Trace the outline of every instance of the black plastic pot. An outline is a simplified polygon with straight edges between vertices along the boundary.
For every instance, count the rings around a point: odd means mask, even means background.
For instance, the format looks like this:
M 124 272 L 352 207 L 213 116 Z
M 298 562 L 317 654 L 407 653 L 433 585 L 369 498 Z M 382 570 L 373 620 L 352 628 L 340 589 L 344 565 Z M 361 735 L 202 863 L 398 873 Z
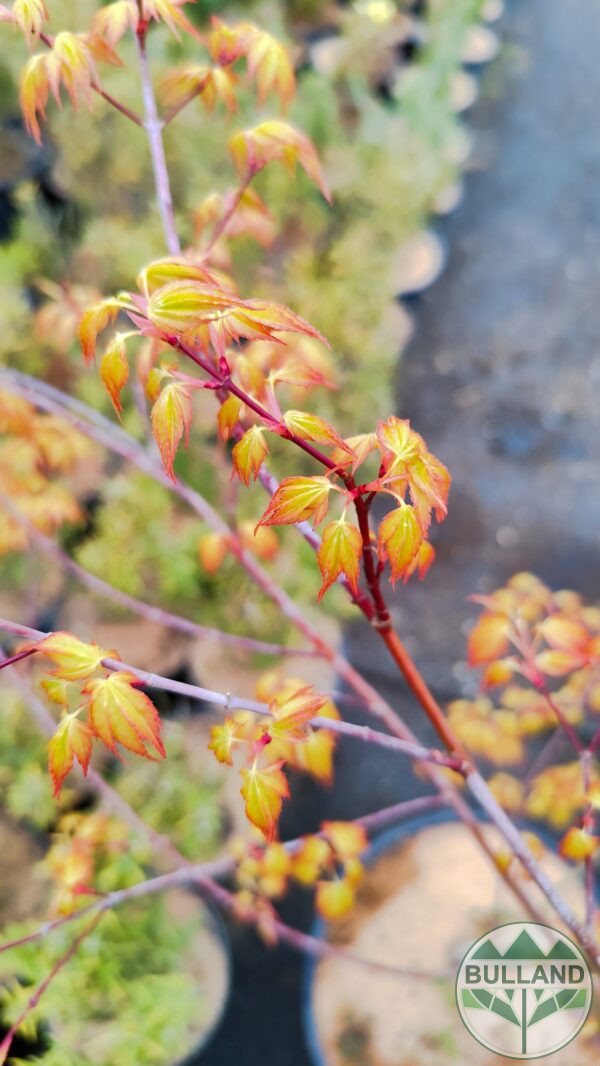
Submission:
M 228 930 L 220 911 L 212 901 L 202 896 L 201 898 L 209 916 L 210 926 L 220 943 L 224 954 L 226 974 L 225 992 L 218 1011 L 213 1018 L 210 1025 L 198 1043 L 194 1045 L 184 1059 L 177 1062 L 173 1066 L 194 1066 L 209 1045 L 222 1022 L 227 1008 L 231 991 L 233 968 L 231 943 Z

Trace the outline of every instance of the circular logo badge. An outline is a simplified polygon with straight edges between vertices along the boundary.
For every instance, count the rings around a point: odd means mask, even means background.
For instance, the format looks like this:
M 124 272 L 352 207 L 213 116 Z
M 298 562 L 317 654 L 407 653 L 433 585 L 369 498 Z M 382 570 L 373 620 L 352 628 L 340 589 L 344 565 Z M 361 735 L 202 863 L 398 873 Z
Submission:
M 581 951 L 568 937 L 551 927 L 533 922 L 516 922 L 495 928 L 475 942 L 462 960 L 456 979 L 456 999 L 458 1010 L 467 1029 L 484 1047 L 498 1054 L 517 1059 L 533 1059 L 552 1054 L 572 1041 L 582 1029 L 592 1005 L 593 985 L 590 969 Z

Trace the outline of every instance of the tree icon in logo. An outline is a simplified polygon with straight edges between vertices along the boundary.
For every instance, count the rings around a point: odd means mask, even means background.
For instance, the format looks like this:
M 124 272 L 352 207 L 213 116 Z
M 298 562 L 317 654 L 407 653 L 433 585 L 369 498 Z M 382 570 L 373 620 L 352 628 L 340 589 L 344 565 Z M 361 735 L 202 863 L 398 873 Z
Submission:
M 555 929 L 535 923 L 512 923 L 497 928 L 476 942 L 467 953 L 458 971 L 456 987 L 457 1005 L 463 1021 L 473 1036 L 489 1049 L 510 1057 L 526 1059 L 547 1055 L 569 1043 L 580 1031 L 591 1009 L 593 990 L 591 975 L 586 960 L 576 945 Z

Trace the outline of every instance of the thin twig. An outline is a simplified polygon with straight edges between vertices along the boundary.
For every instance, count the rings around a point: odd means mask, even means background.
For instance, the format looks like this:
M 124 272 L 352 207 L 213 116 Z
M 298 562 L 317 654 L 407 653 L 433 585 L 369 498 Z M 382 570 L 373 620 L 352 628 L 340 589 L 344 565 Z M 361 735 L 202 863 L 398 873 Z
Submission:
M 217 532 L 229 535 L 231 531 L 217 513 L 199 493 L 180 482 L 172 482 L 138 442 L 88 406 L 46 383 L 15 370 L 2 367 L 0 371 L 0 383 L 41 408 L 64 418 L 83 433 L 130 462 L 143 472 L 179 496 Z M 294 603 L 272 580 L 248 553 L 240 550 L 235 555 L 255 582 L 309 641 L 320 655 L 329 662 L 338 675 L 364 702 L 369 714 L 386 725 L 392 734 L 417 744 L 417 739 L 398 713 L 350 663 L 343 655 L 331 648 Z M 448 801 L 476 839 L 497 870 L 494 853 L 469 805 L 438 767 L 424 763 L 424 770 L 435 786 Z M 501 869 L 501 874 L 522 904 L 536 920 L 542 920 L 539 913 L 524 892 L 522 886 L 509 870 Z
M 14 1038 L 17 1032 L 27 1017 L 38 1004 L 41 998 L 55 978 L 75 954 L 82 943 L 94 929 L 101 918 L 101 914 L 97 914 L 72 941 L 69 947 L 54 964 L 47 975 L 30 998 L 25 1008 L 11 1027 L 0 1045 L 0 1064 L 5 1062 Z
M 202 94 L 212 77 L 212 72 L 209 71 L 201 81 L 174 106 L 170 110 L 163 114 L 162 120 L 163 128 L 170 124 L 189 103 Z
M 224 234 L 253 178 L 254 173 L 248 173 L 232 196 L 228 205 L 222 216 L 216 223 L 208 245 L 202 251 L 203 256 L 207 256 L 211 253 L 218 241 Z
M 140 600 L 111 585 L 103 579 L 89 572 L 64 552 L 56 542 L 37 529 L 9 498 L 0 493 L 0 507 L 6 510 L 27 532 L 29 539 L 47 555 L 51 557 L 91 591 L 148 620 L 192 636 L 237 648 L 241 651 L 269 655 L 315 657 L 314 649 L 294 648 L 241 635 L 231 634 L 213 627 L 208 627 Z
M 112 658 L 102 658 L 102 665 L 113 671 L 130 673 L 147 687 L 171 692 L 191 699 L 210 703 L 223 708 L 228 712 L 239 710 L 249 711 L 265 717 L 274 717 L 268 704 L 211 690 L 195 685 L 166 678 Z M 460 773 L 462 769 L 462 761 L 446 754 L 381 732 L 368 727 L 316 715 L 306 723 L 316 728 L 326 728 L 332 732 L 391 750 L 422 762 L 428 762 L 451 769 Z M 0 630 L 42 641 L 53 634 L 0 618 Z M 36 649 L 27 649 L 29 655 Z M 7 660 L 7 666 L 14 660 Z
M 585 920 L 586 928 L 590 936 L 594 937 L 596 908 L 596 895 L 594 855 L 587 855 L 584 859 L 584 878 L 586 907 L 585 912 Z M 591 767 L 593 755 L 590 750 L 585 750 L 580 756 L 583 792 L 586 799 L 586 805 L 582 819 L 582 826 L 588 832 L 593 834 L 595 827 L 595 812 L 593 804 L 587 799 L 591 783 Z
M 162 221 L 167 246 L 170 254 L 177 255 L 182 253 L 176 227 L 173 205 L 162 137 L 163 122 L 159 119 L 146 50 L 146 25 L 140 20 L 135 37 L 139 63 L 145 116 L 143 124 L 147 134 L 154 174 L 157 203 Z

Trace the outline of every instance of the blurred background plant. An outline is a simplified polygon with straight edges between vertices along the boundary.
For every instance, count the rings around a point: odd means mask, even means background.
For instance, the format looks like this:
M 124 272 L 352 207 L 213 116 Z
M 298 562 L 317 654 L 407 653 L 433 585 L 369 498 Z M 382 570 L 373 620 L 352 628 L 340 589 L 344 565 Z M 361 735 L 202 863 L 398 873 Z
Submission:
M 198 899 L 183 893 L 153 896 L 106 916 L 73 959 L 70 967 L 51 984 L 40 1008 L 29 1016 L 10 1061 L 41 1061 L 46 1066 L 111 1066 L 116 1060 L 132 1066 L 170 1064 L 188 1054 L 202 1039 L 222 1007 L 227 981 L 227 959 L 211 914 Z M 5 941 L 18 939 L 37 928 L 42 917 L 68 914 L 94 895 L 127 887 L 144 879 L 151 867 L 151 850 L 146 839 L 102 812 L 83 779 L 64 790 L 59 800 L 54 799 L 47 771 L 47 745 L 32 720 L 21 693 L 4 684 L 0 739 L 3 755 L 0 783 L 0 805 L 26 837 L 32 835 L 39 861 L 21 872 L 32 885 L 30 914 L 25 921 L 4 921 L 15 902 L 8 898 L 0 903 Z M 185 719 L 164 722 L 169 758 L 163 765 L 113 762 L 104 766 L 104 776 L 156 832 L 166 833 L 184 855 L 195 860 L 211 858 L 221 846 L 225 830 L 220 781 L 209 764 L 203 742 L 195 745 Z M 0 1027 L 6 1029 L 20 1014 L 44 972 L 48 972 L 73 938 L 68 926 L 41 943 L 24 944 L 0 955 Z M 77 1007 L 73 1010 L 73 989 L 77 990 Z
M 343 388 L 315 391 L 316 408 L 348 433 L 387 409 L 394 363 L 410 329 L 408 317 L 395 299 L 406 261 L 423 254 L 410 243 L 453 185 L 465 159 L 465 134 L 457 116 L 451 86 L 460 69 L 465 36 L 481 7 L 481 0 L 438 0 L 416 5 L 379 0 L 347 7 L 299 0 L 289 4 L 190 4 L 190 15 L 201 28 L 212 11 L 252 18 L 290 41 L 301 85 L 289 117 L 313 138 L 335 194 L 330 209 L 302 173 L 292 183 L 281 168 L 266 168 L 256 185 L 271 214 L 257 220 L 256 241 L 243 236 L 222 252 L 223 266 L 233 271 L 242 291 L 279 300 L 312 321 L 330 340 L 335 355 L 326 357 L 306 342 L 302 354 L 327 376 L 335 359 L 335 379 Z M 110 404 L 97 376 L 83 373 L 75 331 L 80 311 L 100 295 L 128 285 L 142 263 L 155 257 L 162 247 L 149 160 L 141 131 L 133 130 L 99 100 L 93 122 L 81 111 L 53 109 L 43 147 L 38 148 L 24 131 L 19 115 L 17 81 L 22 59 L 19 49 L 5 49 L 0 64 L 0 106 L 4 146 L 0 181 L 2 313 L 1 361 L 42 377 L 108 413 Z M 233 597 L 220 595 L 229 564 L 203 566 L 207 554 L 196 548 L 205 531 L 180 511 L 160 488 L 111 466 L 105 479 L 83 477 L 79 496 L 87 519 L 68 542 L 80 562 L 125 591 L 139 595 L 143 587 L 164 604 L 179 603 L 198 617 L 252 627 L 260 636 L 271 637 L 280 623 L 266 605 L 244 618 L 245 584 L 240 582 Z M 190 245 L 200 240 L 216 191 L 223 192 L 232 178 L 226 160 L 227 121 L 214 121 L 196 101 L 167 126 L 165 138 L 180 231 Z M 210 499 L 218 498 L 227 482 L 212 428 L 204 430 L 195 426 L 193 451 L 181 459 L 181 473 Z M 284 531 L 276 574 L 289 591 L 311 601 L 317 588 L 308 550 Z M 169 97 L 169 74 L 175 62 L 195 61 L 194 41 L 152 32 L 149 43 L 153 70 L 164 101 Z M 103 68 L 103 85 L 131 107 L 139 106 L 138 89 L 129 74 L 134 42 L 121 42 L 125 66 Z M 88 25 L 97 5 L 60 0 L 52 6 L 52 30 Z M 146 431 L 140 384 L 123 414 L 124 427 L 138 437 Z M 135 566 L 121 567 L 113 548 L 120 543 L 132 544 L 135 531 Z M 239 124 L 256 120 L 256 104 L 241 90 Z M 334 590 L 324 609 L 344 614 L 346 600 Z M 254 513 L 252 494 L 245 494 L 239 521 Z M 24 576 L 9 561 L 13 584 Z M 231 511 L 239 506 L 231 488 Z M 190 145 L 198 146 L 190 166 Z

